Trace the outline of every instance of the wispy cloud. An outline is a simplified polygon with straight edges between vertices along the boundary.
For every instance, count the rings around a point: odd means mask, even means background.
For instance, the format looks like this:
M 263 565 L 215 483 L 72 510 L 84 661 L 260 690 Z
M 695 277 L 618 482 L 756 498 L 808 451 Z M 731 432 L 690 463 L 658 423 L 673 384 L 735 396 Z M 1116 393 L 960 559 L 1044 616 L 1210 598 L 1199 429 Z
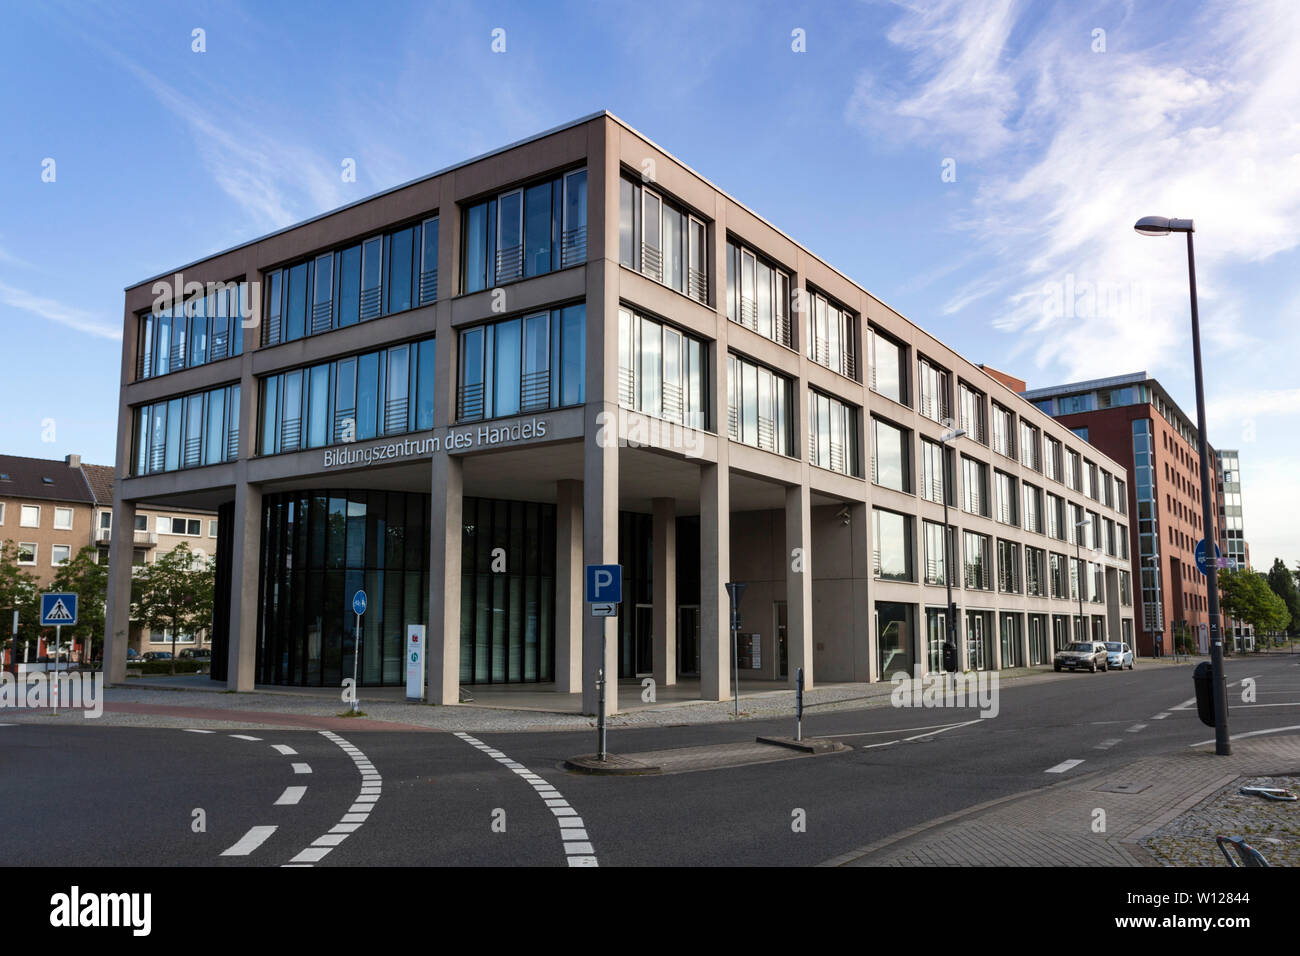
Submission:
M 66 305 L 55 300 L 39 296 L 0 282 L 0 303 L 91 335 L 114 340 L 120 340 L 121 334 L 120 330 L 104 323 L 100 317 L 91 312 Z

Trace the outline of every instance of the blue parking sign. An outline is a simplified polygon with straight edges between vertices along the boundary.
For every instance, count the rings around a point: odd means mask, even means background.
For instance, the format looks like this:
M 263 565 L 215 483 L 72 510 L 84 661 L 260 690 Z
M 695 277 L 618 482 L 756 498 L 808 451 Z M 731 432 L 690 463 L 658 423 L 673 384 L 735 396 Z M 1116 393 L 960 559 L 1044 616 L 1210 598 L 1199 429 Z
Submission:
M 593 603 L 621 603 L 622 595 L 622 565 L 614 564 L 612 565 L 586 565 L 586 601 Z
M 41 594 L 41 626 L 73 625 L 77 624 L 78 608 L 78 595 L 74 593 L 66 593 L 53 592 Z

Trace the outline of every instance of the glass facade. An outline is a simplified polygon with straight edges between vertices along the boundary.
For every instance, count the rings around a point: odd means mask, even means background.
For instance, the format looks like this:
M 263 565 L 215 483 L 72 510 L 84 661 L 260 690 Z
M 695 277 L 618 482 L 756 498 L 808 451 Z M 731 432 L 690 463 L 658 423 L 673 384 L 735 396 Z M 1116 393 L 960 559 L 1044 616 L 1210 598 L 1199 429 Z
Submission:
M 507 191 L 465 207 L 462 219 L 461 292 L 471 293 L 583 263 L 587 256 L 587 171 L 580 169 Z
M 625 408 L 698 429 L 709 429 L 708 403 L 707 345 L 702 341 L 656 319 L 619 309 L 619 404 Z
M 851 379 L 858 380 L 857 343 L 857 315 L 819 293 L 809 290 L 808 300 L 810 308 L 807 341 L 807 354 L 810 359 Z M 887 383 L 896 377 L 887 368 L 882 372 L 881 381 Z
M 654 280 L 703 303 L 708 301 L 709 276 L 705 221 L 651 187 L 624 175 L 620 180 L 620 263 Z
M 264 274 L 263 345 L 273 345 L 357 324 L 359 322 L 430 304 L 438 297 L 438 217 L 434 216 Z
M 237 460 L 239 453 L 239 418 L 240 386 L 235 384 L 201 392 L 197 392 L 133 408 L 134 450 L 132 475 L 140 475 L 173 471 Z
M 183 302 L 138 317 L 139 328 L 136 346 L 136 379 L 140 380 L 206 364 L 241 354 L 243 350 L 244 318 L 248 307 L 247 282 L 210 283 L 206 294 L 196 295 Z
M 261 380 L 259 454 L 269 455 L 433 428 L 435 389 L 435 340 L 429 339 L 272 375 Z
M 858 433 L 859 409 L 810 389 L 808 393 L 810 434 L 809 462 L 813 465 L 856 477 L 862 477 Z
M 460 333 L 459 371 L 457 420 L 468 421 L 504 417 L 583 403 L 585 390 L 585 304 L 574 305 L 467 329 Z
M 909 677 L 912 675 L 914 654 L 912 632 L 913 606 L 901 603 L 877 601 L 875 607 L 878 650 L 879 673 L 881 681 L 887 681 L 900 672 Z
M 1156 512 L 1154 454 L 1151 419 L 1135 419 L 1132 423 L 1134 463 L 1133 475 L 1137 512 L 1137 528 L 1139 552 L 1137 556 L 1140 578 L 1143 630 L 1149 634 L 1164 632 L 1162 586 L 1159 561 L 1159 531 Z
M 872 480 L 879 485 L 903 492 L 911 492 L 910 432 L 873 416 L 871 420 L 872 440 Z
M 918 357 L 918 411 L 926 417 L 936 422 L 942 423 L 951 416 L 950 376 L 948 371 L 934 364 L 924 357 Z
M 873 543 L 874 567 L 876 576 L 886 580 L 903 581 L 913 581 L 912 566 L 912 519 L 906 515 L 880 509 L 873 509 Z
M 263 503 L 258 682 L 314 686 L 334 686 L 353 673 L 354 618 L 350 605 L 351 594 L 364 587 L 370 607 L 363 618 L 358 676 L 361 685 L 404 685 L 405 625 L 428 620 L 429 496 L 417 494 L 331 489 L 268 495 Z M 461 683 L 548 681 L 553 678 L 555 513 L 553 505 L 465 498 L 463 516 L 461 648 Z

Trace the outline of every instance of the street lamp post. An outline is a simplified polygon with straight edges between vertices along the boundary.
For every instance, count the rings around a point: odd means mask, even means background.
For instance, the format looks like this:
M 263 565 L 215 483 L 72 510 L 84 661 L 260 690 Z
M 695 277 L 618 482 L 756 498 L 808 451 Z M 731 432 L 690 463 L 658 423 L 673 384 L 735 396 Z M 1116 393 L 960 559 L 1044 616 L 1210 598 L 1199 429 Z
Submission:
M 945 579 L 947 594 L 947 642 L 944 649 L 945 670 L 954 672 L 958 670 L 957 657 L 955 607 L 952 596 L 953 560 L 955 553 L 949 557 L 949 551 L 955 552 L 956 548 L 949 548 L 951 533 L 948 512 L 948 474 L 946 448 L 949 443 L 968 434 L 964 429 L 950 428 L 940 436 L 941 452 L 941 466 L 943 474 L 942 494 L 944 514 Z M 944 424 L 951 425 L 949 420 Z
M 1147 216 L 1135 223 L 1135 230 L 1141 235 L 1162 236 L 1174 232 L 1184 232 L 1187 238 L 1192 340 L 1198 424 L 1198 441 L 1203 531 L 1207 541 L 1213 543 L 1213 522 L 1202 366 L 1193 243 L 1194 223 L 1189 219 L 1167 219 L 1163 217 Z M 1220 605 L 1217 581 L 1217 569 L 1212 551 L 1208 548 L 1206 564 L 1212 673 L 1217 755 L 1231 755 L 1220 621 Z

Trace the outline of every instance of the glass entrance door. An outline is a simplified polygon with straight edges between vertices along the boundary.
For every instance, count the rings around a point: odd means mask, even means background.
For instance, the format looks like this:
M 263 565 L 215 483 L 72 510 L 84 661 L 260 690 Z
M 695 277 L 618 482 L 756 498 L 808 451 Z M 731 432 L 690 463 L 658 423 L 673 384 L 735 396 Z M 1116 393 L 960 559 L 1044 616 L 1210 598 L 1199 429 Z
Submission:
M 1030 666 L 1044 664 L 1047 660 L 1044 624 L 1042 615 L 1030 615 L 1028 624 L 1029 630 L 1029 650 L 1030 658 L 1029 662 Z
M 648 674 L 653 671 L 653 605 L 637 604 L 635 608 L 634 629 L 635 653 L 635 665 L 637 675 Z
M 987 638 L 984 613 L 970 611 L 967 615 L 968 668 L 972 670 L 983 670 L 987 668 L 986 647 Z
M 788 628 L 787 605 L 786 601 L 774 601 L 774 614 L 776 641 L 776 656 L 777 678 L 786 678 L 788 674 Z
M 681 606 L 678 610 L 677 649 L 677 667 L 680 676 L 697 676 L 699 672 L 700 651 L 699 638 L 700 615 L 699 606 Z
M 929 608 L 926 612 L 927 654 L 927 673 L 943 673 L 943 646 L 946 640 L 946 614 L 944 610 Z

